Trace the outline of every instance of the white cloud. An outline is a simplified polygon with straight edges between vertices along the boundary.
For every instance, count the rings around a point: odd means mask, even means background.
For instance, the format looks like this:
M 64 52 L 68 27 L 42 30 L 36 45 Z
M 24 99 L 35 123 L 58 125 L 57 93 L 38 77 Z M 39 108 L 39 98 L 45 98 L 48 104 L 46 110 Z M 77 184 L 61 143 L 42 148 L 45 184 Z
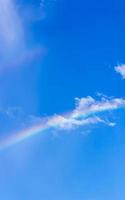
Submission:
M 99 123 L 103 123 L 104 124 L 112 127 L 116 125 L 115 123 L 104 119 L 99 115 L 103 113 L 103 116 L 106 116 L 106 119 L 108 115 L 106 112 L 115 110 L 121 108 L 125 108 L 125 99 L 119 98 L 110 98 L 102 96 L 99 100 L 97 100 L 90 96 L 87 97 L 81 98 L 75 98 L 75 108 L 70 112 L 66 114 L 58 115 L 56 114 L 52 116 L 48 117 L 37 117 L 32 115 L 26 116 L 24 112 L 22 112 L 21 108 L 9 108 L 3 111 L 2 110 L 0 111 L 13 120 L 19 121 L 18 119 L 20 119 L 21 123 L 24 121 L 26 127 L 32 128 L 33 127 L 43 123 L 44 121 L 44 129 L 52 128 L 61 130 L 71 130 L 79 127 L 97 124 Z
M 85 126 L 93 124 L 102 123 L 112 127 L 116 125 L 114 122 L 110 122 L 103 119 L 99 117 L 99 114 L 108 111 L 114 110 L 125 107 L 125 99 L 119 98 L 113 98 L 103 97 L 99 100 L 95 100 L 93 97 L 89 96 L 88 97 L 82 98 L 76 98 L 76 106 L 74 110 L 68 114 L 60 116 L 61 115 L 56 115 L 52 117 L 50 117 L 47 123 L 47 126 L 53 127 L 61 129 L 67 129 L 69 130 L 73 128 L 77 128 L 81 126 Z
M 121 65 L 115 66 L 115 71 L 121 75 L 124 80 L 125 78 L 125 64 L 123 64 Z
M 51 127 L 56 128 L 60 130 L 70 130 L 75 129 L 81 126 L 85 126 L 95 124 L 102 122 L 104 122 L 104 121 L 100 119 L 101 118 L 95 116 L 93 117 L 88 118 L 79 120 L 75 119 L 71 118 L 73 117 L 68 117 L 57 115 L 57 116 L 50 118 L 47 124 L 48 127 Z
M 16 48 L 16 49 L 20 47 L 21 48 L 23 41 L 23 28 L 21 22 L 21 20 L 19 16 L 17 11 L 17 7 L 14 0 L 0 0 L 0 42 L 2 45 L 2 47 L 12 49 Z
M 82 115 L 84 117 L 94 114 L 100 114 L 98 113 L 108 111 L 110 110 L 114 110 L 124 106 L 125 104 L 125 99 L 119 98 L 114 98 L 102 97 L 101 100 L 96 100 L 90 96 L 87 96 L 89 97 L 78 99 L 80 98 L 76 98 L 76 107 L 74 111 L 73 112 L 73 117 L 78 117 Z
M 104 96 L 99 100 L 97 100 L 90 96 L 87 97 L 83 98 L 76 98 L 76 105 L 74 109 L 70 112 L 62 115 L 55 115 L 48 117 L 37 118 L 32 117 L 32 121 L 30 117 L 29 119 L 31 123 L 27 123 L 27 127 L 26 125 L 24 129 L 22 129 L 13 135 L 12 134 L 7 138 L 0 143 L 0 149 L 3 149 L 9 146 L 20 142 L 33 136 L 37 134 L 39 134 L 46 130 L 52 129 L 57 131 L 62 130 L 71 130 L 76 129 L 80 127 L 88 127 L 88 130 L 90 130 L 92 125 L 103 124 L 113 127 L 117 124 L 114 122 L 112 122 L 108 120 L 108 113 L 106 113 L 106 112 L 111 111 L 122 108 L 125 108 L 125 99 L 119 98 L 112 98 L 104 97 Z M 19 125 L 18 128 L 19 130 Z M 104 114 L 105 111 L 105 115 Z

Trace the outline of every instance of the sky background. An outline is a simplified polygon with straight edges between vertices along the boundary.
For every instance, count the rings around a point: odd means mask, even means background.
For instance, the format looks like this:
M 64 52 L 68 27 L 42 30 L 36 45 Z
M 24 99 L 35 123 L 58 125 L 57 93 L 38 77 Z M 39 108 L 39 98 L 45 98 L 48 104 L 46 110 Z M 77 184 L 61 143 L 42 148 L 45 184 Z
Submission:
M 112 200 L 124 200 L 125 192 L 125 111 L 125 94 L 124 90 L 125 84 L 125 14 L 125 2 L 121 0 L 108 0 L 102 1 L 96 0 L 92 1 L 76 0 L 0 0 L 0 199 L 5 200 L 35 200 Z M 2 141 L 4 141 L 4 148 L 1 148 Z M 30 131 L 39 126 L 36 131 Z M 25 134 L 25 139 L 21 136 Z M 19 134 L 19 140 L 16 139 Z

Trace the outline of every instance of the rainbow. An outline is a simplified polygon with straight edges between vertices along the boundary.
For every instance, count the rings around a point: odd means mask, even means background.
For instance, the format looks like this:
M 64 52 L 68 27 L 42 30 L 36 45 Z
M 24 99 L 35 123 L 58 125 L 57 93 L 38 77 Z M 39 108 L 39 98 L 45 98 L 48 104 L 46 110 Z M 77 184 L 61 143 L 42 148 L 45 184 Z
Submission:
M 40 133 L 41 133 L 46 130 L 51 128 L 52 127 L 56 127 L 62 123 L 62 121 L 61 117 L 57 116 L 53 116 L 55 117 L 52 117 L 45 121 L 44 119 L 42 122 L 41 122 L 29 128 L 27 128 L 21 131 L 17 132 L 14 134 L 10 134 L 10 136 L 4 140 L 0 142 L 0 149 L 5 149 L 7 147 L 11 146 L 24 140 L 27 138 L 29 138 Z
M 48 124 L 52 123 L 53 125 L 52 124 L 53 128 L 55 125 L 56 127 L 56 125 L 61 123 L 61 120 L 60 119 L 56 117 L 52 117 L 52 119 L 48 120 L 49 121 L 39 123 L 29 128 L 27 128 L 21 131 L 14 133 L 16 134 L 11 134 L 9 137 L 4 140 L 0 142 L 0 149 L 5 149 L 5 148 L 13 145 L 20 142 L 26 140 L 24 139 L 29 138 L 40 133 L 41 133 L 46 130 L 50 128 L 51 126 L 51 125 Z
M 101 99 L 101 101 L 97 101 L 91 98 L 92 97 L 87 97 L 85 98 L 80 99 L 78 104 L 74 110 L 68 113 L 61 115 L 56 115 L 46 118 L 42 118 L 39 123 L 35 124 L 30 127 L 15 133 L 16 134 L 10 134 L 10 136 L 0 141 L 0 150 L 4 149 L 20 142 L 24 141 L 24 140 L 36 135 L 42 133 L 46 130 L 55 129 L 60 130 L 72 130 L 72 128 L 76 128 L 80 126 L 84 126 L 99 123 L 103 123 L 109 126 L 114 126 L 115 124 L 116 123 L 108 122 L 97 116 L 101 113 L 103 113 L 107 111 L 114 110 L 122 108 L 125 108 L 125 100 L 120 98 L 114 99 Z

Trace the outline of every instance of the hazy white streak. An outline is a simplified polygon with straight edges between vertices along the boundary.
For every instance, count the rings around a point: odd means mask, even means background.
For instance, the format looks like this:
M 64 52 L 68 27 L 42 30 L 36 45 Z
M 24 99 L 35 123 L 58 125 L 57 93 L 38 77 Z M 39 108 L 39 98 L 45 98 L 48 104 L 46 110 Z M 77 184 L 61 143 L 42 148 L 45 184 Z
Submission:
M 22 27 L 20 18 L 18 14 L 16 5 L 14 0 L 0 0 L 0 42 L 2 43 L 3 47 L 12 48 L 12 49 L 16 47 L 16 48 L 20 46 L 18 45 L 22 45 L 23 35 L 23 29 Z

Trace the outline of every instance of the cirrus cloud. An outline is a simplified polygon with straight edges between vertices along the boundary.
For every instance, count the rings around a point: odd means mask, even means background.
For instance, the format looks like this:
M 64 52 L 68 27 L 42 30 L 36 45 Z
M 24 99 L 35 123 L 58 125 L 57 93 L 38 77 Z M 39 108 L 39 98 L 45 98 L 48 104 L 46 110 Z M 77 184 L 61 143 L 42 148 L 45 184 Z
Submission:
M 22 26 L 20 17 L 19 17 L 16 4 L 15 4 L 14 0 L 0 0 L 0 41 L 3 45 L 4 47 L 12 49 L 15 48 L 19 47 L 20 45 L 22 46 L 24 30 L 23 31 L 23 26 Z

